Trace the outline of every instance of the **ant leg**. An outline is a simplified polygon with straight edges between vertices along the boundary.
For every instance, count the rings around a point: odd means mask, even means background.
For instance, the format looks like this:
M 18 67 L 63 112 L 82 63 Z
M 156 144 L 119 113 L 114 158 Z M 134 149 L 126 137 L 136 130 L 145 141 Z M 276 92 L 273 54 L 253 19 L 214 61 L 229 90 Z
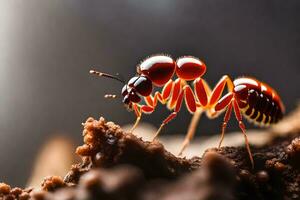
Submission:
M 227 125 L 228 122 L 230 118 L 232 109 L 232 103 L 233 93 L 231 92 L 227 94 L 218 101 L 214 108 L 216 112 L 220 111 L 227 107 L 227 108 L 223 121 L 222 128 L 221 139 L 220 139 L 218 148 L 220 148 L 224 138 L 225 132 Z
M 182 90 L 179 95 L 177 99 L 177 100 L 174 112 L 173 112 L 164 120 L 155 134 L 154 138 L 153 139 L 153 140 L 157 139 L 158 136 L 164 126 L 177 116 L 177 114 L 179 111 L 180 110 L 183 99 L 184 91 Z
M 211 90 L 205 80 L 200 78 L 197 78 L 194 82 L 194 90 L 195 94 L 197 97 L 200 104 L 197 101 L 197 108 L 198 108 L 194 113 L 188 128 L 188 130 L 185 138 L 180 151 L 179 152 L 178 156 L 182 155 L 183 152 L 188 145 L 190 141 L 191 141 L 195 134 L 198 123 L 202 114 L 203 110 L 201 107 L 206 107 L 208 102 L 208 96 L 210 95 L 211 91 Z
M 173 119 L 177 116 L 177 112 L 172 112 L 163 122 L 160 126 L 156 133 L 155 133 L 154 137 L 152 141 L 156 140 L 163 127 Z
M 210 89 L 207 84 L 203 79 L 199 78 L 197 78 L 194 82 L 194 90 L 197 97 L 201 105 L 201 106 L 205 107 L 206 106 L 208 102 L 208 98 L 210 91 Z
M 132 134 L 134 130 L 135 130 L 139 123 L 141 118 L 141 114 L 139 117 L 138 115 L 134 124 L 130 130 L 130 131 Z
M 168 102 L 167 107 L 169 110 L 173 110 L 176 105 L 177 101 L 178 98 L 181 91 L 181 80 L 182 79 L 178 78 L 174 81 L 172 93 L 169 101 Z
M 135 112 L 136 117 L 137 117 L 135 122 L 131 129 L 130 130 L 131 134 L 133 132 L 138 125 L 140 121 L 142 113 L 140 109 L 136 103 L 135 105 L 134 103 L 133 108 Z
M 173 84 L 173 80 L 169 80 L 167 84 L 164 87 L 162 91 L 162 93 L 156 92 L 154 96 L 150 95 L 146 97 L 144 97 L 144 99 L 146 103 L 146 105 L 139 106 L 140 108 L 140 110 L 139 111 L 137 106 L 134 107 L 135 112 L 137 116 L 137 119 L 132 129 L 133 130 L 135 129 L 139 122 L 141 117 L 141 114 L 144 113 L 149 114 L 153 112 L 157 104 L 157 101 L 160 101 L 161 103 L 165 103 L 169 96 L 170 96 Z
M 204 107 L 207 105 L 208 101 L 208 97 L 211 92 L 211 91 L 207 83 L 203 79 L 199 78 L 197 78 L 194 82 L 194 90 L 197 97 L 200 103 L 200 104 L 197 105 L 198 109 L 194 112 L 192 119 L 189 125 L 187 133 L 183 143 L 180 151 L 179 152 L 178 156 L 182 155 L 183 152 L 186 148 L 194 136 L 196 131 L 197 126 L 203 111 L 204 110 L 200 107 Z
M 208 118 L 213 119 L 219 116 L 222 112 L 217 112 L 215 109 L 215 107 L 221 97 L 227 83 L 228 91 L 231 92 L 232 92 L 234 86 L 232 81 L 229 76 L 225 75 L 219 80 L 219 81 L 216 85 L 211 93 L 208 105 L 208 108 L 206 112 Z
M 190 142 L 193 138 L 196 131 L 196 129 L 198 122 L 199 121 L 203 111 L 202 109 L 197 109 L 197 110 L 194 114 L 189 126 L 188 131 L 186 135 L 180 150 L 178 154 L 178 156 L 181 156 L 183 152 L 189 144 Z
M 136 128 L 140 121 L 142 113 L 149 114 L 150 114 L 154 111 L 154 107 L 146 105 L 141 105 L 140 108 L 136 105 L 135 107 L 134 105 L 134 109 L 137 116 L 137 118 L 135 123 L 131 129 L 130 132 L 134 132 L 132 131 Z M 139 109 L 141 110 L 138 110 Z
M 216 85 L 211 94 L 209 102 L 209 106 L 213 106 L 217 103 L 221 96 L 225 88 L 226 83 L 227 84 L 229 92 L 232 92 L 234 87 L 233 84 L 232 80 L 226 75 L 224 75 Z
M 223 120 L 222 129 L 221 137 L 219 143 L 218 148 L 220 148 L 222 144 L 224 138 L 225 132 L 227 125 L 228 122 L 230 118 L 232 110 L 232 106 L 231 102 L 228 106 Z
M 162 93 L 162 97 L 164 105 L 165 104 L 167 100 L 170 96 L 172 91 L 173 83 L 174 83 L 172 79 L 170 79 L 163 88 Z
M 235 99 L 234 101 L 233 99 L 233 105 L 236 118 L 238 120 L 240 129 L 241 129 L 244 136 L 245 140 L 246 147 L 248 152 L 250 161 L 251 161 L 252 169 L 254 168 L 254 162 L 251 151 L 248 140 L 246 133 L 246 129 L 244 123 L 242 122 L 242 118 L 238 104 Z
M 197 108 L 195 96 L 190 86 L 189 85 L 185 85 L 183 88 L 184 95 L 185 99 L 186 106 L 189 112 L 191 113 L 195 113 Z
M 188 131 L 186 135 L 180 150 L 178 156 L 182 155 L 183 152 L 189 144 L 190 142 L 193 138 L 196 131 L 196 128 L 199 120 L 203 111 L 203 110 L 199 108 L 197 110 L 196 100 L 191 88 L 189 87 L 191 86 L 186 85 L 183 90 L 185 91 L 185 99 L 186 105 L 188 109 L 191 113 L 194 113 L 193 117 L 189 126 Z
M 163 88 L 162 92 L 161 93 L 157 91 L 156 93 L 155 91 L 154 97 L 151 95 L 148 96 L 144 98 L 145 101 L 147 105 L 154 107 L 156 107 L 158 101 L 164 104 L 166 103 L 168 99 L 171 94 L 173 85 L 173 80 L 169 80 Z

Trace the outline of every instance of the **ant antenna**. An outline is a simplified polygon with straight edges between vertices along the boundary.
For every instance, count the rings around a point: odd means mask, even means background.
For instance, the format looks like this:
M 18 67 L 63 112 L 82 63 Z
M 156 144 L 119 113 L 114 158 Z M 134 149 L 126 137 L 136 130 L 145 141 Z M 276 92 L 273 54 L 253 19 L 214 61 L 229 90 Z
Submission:
M 121 82 L 125 84 L 125 82 L 126 81 L 122 80 L 116 76 L 115 76 L 105 73 L 94 70 L 90 70 L 89 72 L 90 74 L 94 74 L 101 77 L 107 77 L 113 79 L 114 79 Z
M 104 99 L 105 98 L 115 99 L 117 96 L 118 95 L 111 94 L 108 94 L 104 95 Z

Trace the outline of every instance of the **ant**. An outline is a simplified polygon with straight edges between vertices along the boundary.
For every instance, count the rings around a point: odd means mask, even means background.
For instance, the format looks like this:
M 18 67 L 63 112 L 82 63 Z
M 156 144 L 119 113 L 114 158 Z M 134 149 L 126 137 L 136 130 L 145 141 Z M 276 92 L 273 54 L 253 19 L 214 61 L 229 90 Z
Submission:
M 141 119 L 142 113 L 151 114 L 155 109 L 159 101 L 162 104 L 167 104 L 167 108 L 172 111 L 163 121 L 154 136 L 153 141 L 157 138 L 163 127 L 176 117 L 181 108 L 182 103 L 184 100 L 188 110 L 193 116 L 183 143 L 179 153 L 180 156 L 194 136 L 198 122 L 203 112 L 211 119 L 218 117 L 221 113 L 225 111 L 222 127 L 221 136 L 218 147 L 221 147 L 227 124 L 233 111 L 244 136 L 246 146 L 252 166 L 254 168 L 254 163 L 249 144 L 244 123 L 242 121 L 242 115 L 250 121 L 257 125 L 267 126 L 281 119 L 285 110 L 284 106 L 279 96 L 276 91 L 266 84 L 250 77 L 244 77 L 238 78 L 233 81 L 228 75 L 224 75 L 212 90 L 210 88 L 207 83 L 202 77 L 206 71 L 206 65 L 202 61 L 195 57 L 189 56 L 180 57 L 175 62 L 170 56 L 164 55 L 156 55 L 148 57 L 137 66 L 137 75 L 132 78 L 126 83 L 116 76 L 100 72 L 94 70 L 90 70 L 90 74 L 111 78 L 119 81 L 125 84 L 122 90 L 123 102 L 129 110 L 134 110 L 136 116 L 136 120 L 131 130 L 131 133 L 136 128 Z M 162 92 L 157 91 L 152 95 L 153 86 L 162 87 Z M 222 95 L 227 85 L 228 93 L 223 96 Z M 114 98 L 117 96 L 109 94 L 104 96 Z M 172 78 L 176 72 L 177 78 L 175 81 Z M 192 85 L 194 89 L 187 83 L 193 81 Z M 145 104 L 140 103 L 143 97 Z

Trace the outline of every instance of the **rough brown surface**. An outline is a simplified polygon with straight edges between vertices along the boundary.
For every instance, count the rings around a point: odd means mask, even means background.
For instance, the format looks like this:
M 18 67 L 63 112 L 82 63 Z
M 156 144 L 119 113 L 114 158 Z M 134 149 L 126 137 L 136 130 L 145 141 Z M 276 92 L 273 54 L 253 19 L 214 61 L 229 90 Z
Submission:
M 12 188 L 8 185 L 4 183 L 0 183 L 0 199 L 7 200 L 19 199 L 20 200 L 26 200 L 30 199 L 30 195 L 29 193 L 33 190 L 29 188 L 27 189 L 22 189 L 17 187 L 13 188 Z
M 121 128 L 110 122 L 106 122 L 102 117 L 99 121 L 89 118 L 85 124 L 84 136 L 85 144 L 77 149 L 77 153 L 84 157 L 84 167 L 79 165 L 75 168 L 75 172 L 77 172 L 83 169 L 83 173 L 89 171 L 90 168 L 104 167 L 105 168 L 127 164 L 138 168 L 142 171 L 146 181 L 138 183 L 133 191 L 127 189 L 127 194 L 137 193 L 139 199 L 298 199 L 300 192 L 300 179 L 298 163 L 300 163 L 299 151 L 300 139 L 293 135 L 275 138 L 270 143 L 260 148 L 252 147 L 253 156 L 255 161 L 255 169 L 252 169 L 247 153 L 244 147 L 224 147 L 220 149 L 215 148 L 207 150 L 201 163 L 200 157 L 187 160 L 182 158 L 178 158 L 170 154 L 157 142 L 154 143 L 144 142 L 131 134 L 122 132 Z M 66 182 L 77 183 L 69 180 L 78 180 L 81 173 L 73 173 L 74 169 L 65 179 Z
M 82 158 L 82 162 L 74 165 L 64 179 L 56 176 L 46 177 L 41 186 L 41 190 L 24 190 L 17 188 L 12 189 L 6 184 L 0 184 L 0 199 L 55 199 L 79 199 L 132 200 L 136 199 L 147 200 L 183 200 L 203 200 L 268 199 L 300 199 L 300 142 L 299 131 L 275 137 L 272 141 L 260 147 L 251 146 L 256 167 L 252 169 L 245 147 L 228 147 L 208 149 L 202 158 L 196 157 L 191 159 L 179 158 L 166 151 L 158 141 L 152 142 L 145 142 L 133 135 L 125 132 L 117 125 L 111 122 L 106 122 L 103 117 L 98 120 L 90 118 L 84 124 L 84 144 L 76 149 L 76 153 Z
M 106 122 L 103 117 L 96 121 L 93 118 L 89 118 L 84 124 L 84 128 L 83 135 L 85 144 L 77 148 L 76 153 L 85 159 L 85 166 L 92 168 L 100 167 L 107 168 L 121 164 L 129 164 L 143 169 L 145 176 L 150 179 L 157 177 L 171 179 L 177 177 L 182 174 L 191 171 L 195 166 L 199 165 L 198 159 L 191 160 L 187 160 L 183 158 L 179 158 L 173 155 L 164 149 L 163 145 L 157 141 L 151 142 L 145 142 L 138 138 L 133 134 L 124 132 L 120 127 L 111 122 Z M 77 179 L 70 176 L 67 178 Z

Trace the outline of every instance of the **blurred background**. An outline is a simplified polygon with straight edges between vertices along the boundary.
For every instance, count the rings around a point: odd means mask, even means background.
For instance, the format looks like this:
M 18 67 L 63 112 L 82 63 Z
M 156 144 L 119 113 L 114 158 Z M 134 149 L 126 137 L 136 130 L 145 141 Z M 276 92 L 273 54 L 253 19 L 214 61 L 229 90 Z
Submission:
M 246 75 L 254 76 L 276 88 L 285 103 L 288 112 L 295 108 L 300 93 L 300 1 L 296 0 L 283 1 L 279 0 L 270 1 L 260 0 L 251 1 L 229 0 L 192 0 L 188 1 L 174 0 L 164 0 L 142 1 L 135 0 L 111 1 L 50 0 L 46 1 L 32 0 L 20 1 L 0 0 L 0 162 L 0 181 L 8 182 L 12 185 L 24 186 L 30 173 L 36 155 L 41 145 L 55 135 L 60 135 L 73 138 L 75 142 L 80 143 L 82 139 L 81 134 L 82 129 L 81 124 L 90 116 L 97 118 L 103 116 L 107 119 L 123 125 L 134 122 L 135 118 L 134 113 L 128 113 L 122 104 L 120 99 L 110 100 L 102 98 L 107 93 L 120 93 L 122 85 L 116 81 L 89 76 L 88 72 L 91 67 L 114 74 L 118 73 L 126 80 L 135 75 L 136 65 L 147 56 L 159 53 L 171 54 L 174 58 L 185 55 L 192 55 L 200 58 L 207 64 L 208 70 L 204 77 L 212 87 L 225 73 L 235 77 Z M 183 108 L 179 116 L 163 130 L 163 134 L 185 134 L 191 115 Z M 197 131 L 198 135 L 207 135 L 219 132 L 222 118 L 210 120 L 203 116 Z M 142 119 L 158 127 L 160 123 L 169 113 L 164 106 L 159 106 L 155 113 Z M 236 122 L 232 120 L 227 130 L 237 130 Z M 253 127 L 247 123 L 247 127 Z

